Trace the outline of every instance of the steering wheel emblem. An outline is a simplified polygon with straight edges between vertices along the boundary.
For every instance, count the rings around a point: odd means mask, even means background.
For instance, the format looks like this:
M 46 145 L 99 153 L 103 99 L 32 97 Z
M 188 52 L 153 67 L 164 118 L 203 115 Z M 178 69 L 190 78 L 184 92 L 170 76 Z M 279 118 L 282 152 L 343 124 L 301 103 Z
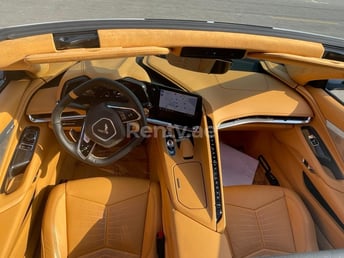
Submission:
M 92 125 L 92 132 L 94 136 L 103 141 L 106 141 L 112 138 L 116 135 L 116 129 L 112 121 L 108 118 L 102 118 L 100 119 Z
M 97 131 L 102 134 L 108 135 L 109 133 L 108 128 L 108 124 L 106 123 L 105 122 L 104 127 L 105 125 L 104 130 L 99 128 L 96 128 Z

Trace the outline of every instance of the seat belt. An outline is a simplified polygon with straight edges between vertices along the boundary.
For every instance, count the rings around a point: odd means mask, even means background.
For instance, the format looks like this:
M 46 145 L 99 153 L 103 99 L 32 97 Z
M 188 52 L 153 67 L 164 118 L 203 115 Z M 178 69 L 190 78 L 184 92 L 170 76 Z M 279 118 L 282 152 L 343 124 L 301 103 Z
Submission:
M 265 171 L 265 175 L 267 179 L 271 185 L 279 186 L 280 185 L 277 179 L 273 174 L 271 170 L 270 166 L 266 160 L 262 155 L 259 155 L 258 159 L 260 164 L 263 168 Z

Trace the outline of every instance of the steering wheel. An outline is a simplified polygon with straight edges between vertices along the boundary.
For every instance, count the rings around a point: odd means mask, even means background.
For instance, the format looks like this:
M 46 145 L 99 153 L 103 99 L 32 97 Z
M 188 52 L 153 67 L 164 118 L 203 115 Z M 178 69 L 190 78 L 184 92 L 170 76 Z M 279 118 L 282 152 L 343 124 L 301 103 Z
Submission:
M 105 166 L 110 165 L 130 152 L 135 147 L 142 142 L 143 138 L 139 133 L 140 129 L 146 125 L 146 120 L 143 108 L 140 102 L 133 92 L 117 81 L 111 80 L 104 78 L 96 78 L 86 81 L 77 87 L 64 96 L 56 106 L 52 114 L 52 123 L 53 129 L 58 141 L 66 151 L 81 161 L 94 166 Z M 74 140 L 67 136 L 63 127 L 62 114 L 65 108 L 70 105 L 78 98 L 88 91 L 98 87 L 102 87 L 117 92 L 121 97 L 121 101 L 111 100 L 98 101 L 96 104 L 89 105 L 86 109 L 86 115 L 84 119 L 79 138 Z M 98 148 L 107 150 L 105 156 L 98 156 L 96 151 Z M 112 151 L 109 150 L 116 149 Z

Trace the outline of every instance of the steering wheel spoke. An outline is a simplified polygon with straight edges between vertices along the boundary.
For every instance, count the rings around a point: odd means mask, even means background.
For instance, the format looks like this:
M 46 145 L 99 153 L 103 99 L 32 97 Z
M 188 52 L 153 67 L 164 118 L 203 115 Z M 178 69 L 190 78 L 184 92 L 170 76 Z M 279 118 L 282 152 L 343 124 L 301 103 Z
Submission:
M 83 126 L 80 136 L 77 143 L 77 152 L 80 157 L 84 160 L 85 160 L 92 154 L 94 149 L 96 145 L 96 143 L 91 140 L 85 133 L 85 126 Z

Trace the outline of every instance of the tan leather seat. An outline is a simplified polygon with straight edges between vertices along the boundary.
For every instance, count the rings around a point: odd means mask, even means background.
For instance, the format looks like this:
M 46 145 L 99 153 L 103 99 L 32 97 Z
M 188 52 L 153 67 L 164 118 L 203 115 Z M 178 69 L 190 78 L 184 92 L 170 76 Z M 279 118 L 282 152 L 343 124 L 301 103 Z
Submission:
M 88 178 L 69 182 L 59 185 L 52 190 L 48 200 L 43 220 L 42 231 L 42 255 L 47 258 L 58 257 L 156 257 L 156 234 L 161 228 L 160 190 L 158 184 L 146 180 L 130 178 Z
M 224 188 L 224 194 L 226 221 L 227 224 L 226 229 L 227 238 L 230 243 L 234 257 L 245 257 L 275 255 L 289 253 L 314 251 L 318 250 L 315 231 L 313 222 L 309 213 L 302 201 L 295 193 L 283 187 L 254 185 L 252 186 L 232 186 Z

